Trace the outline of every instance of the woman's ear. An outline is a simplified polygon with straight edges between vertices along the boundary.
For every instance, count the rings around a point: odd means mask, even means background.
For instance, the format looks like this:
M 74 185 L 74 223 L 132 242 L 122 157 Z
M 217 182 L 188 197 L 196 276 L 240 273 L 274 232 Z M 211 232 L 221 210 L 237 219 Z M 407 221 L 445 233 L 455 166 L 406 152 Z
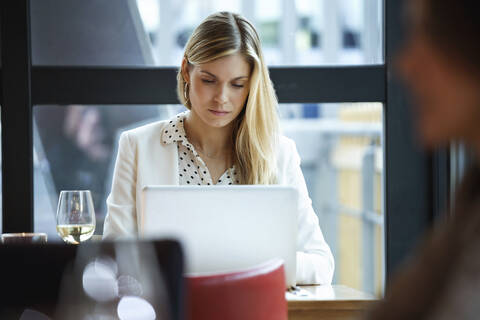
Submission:
M 188 83 L 190 82 L 190 77 L 189 72 L 190 70 L 188 61 L 186 57 L 184 57 L 182 61 L 181 68 L 182 76 L 185 82 Z

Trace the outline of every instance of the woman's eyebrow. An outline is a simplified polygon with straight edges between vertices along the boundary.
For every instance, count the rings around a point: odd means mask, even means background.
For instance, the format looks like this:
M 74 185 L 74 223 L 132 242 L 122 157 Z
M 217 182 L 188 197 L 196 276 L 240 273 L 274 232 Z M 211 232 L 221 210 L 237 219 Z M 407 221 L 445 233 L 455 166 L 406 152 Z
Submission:
M 202 73 L 204 73 L 214 78 L 218 78 L 215 75 L 207 71 L 203 70 L 199 71 Z M 248 79 L 248 76 L 241 76 L 237 77 L 231 80 L 240 80 L 245 78 Z
M 202 70 L 199 72 L 204 73 L 214 78 L 217 78 L 215 75 L 207 71 Z

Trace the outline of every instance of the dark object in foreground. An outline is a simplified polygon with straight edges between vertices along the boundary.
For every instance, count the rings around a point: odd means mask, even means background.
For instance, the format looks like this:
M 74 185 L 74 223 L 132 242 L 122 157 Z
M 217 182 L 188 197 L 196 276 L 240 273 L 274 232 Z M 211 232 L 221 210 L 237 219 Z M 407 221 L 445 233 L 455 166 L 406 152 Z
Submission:
M 128 248 L 132 247 L 132 242 L 100 242 L 98 243 L 88 243 L 76 246 L 61 244 L 27 245 L 0 245 L 0 283 L 2 284 L 0 292 L 0 319 L 18 319 L 24 310 L 28 308 L 36 310 L 53 317 L 60 297 L 60 288 L 65 286 L 62 282 L 65 272 L 72 271 L 80 249 L 84 254 L 90 251 L 94 253 L 99 252 L 99 248 L 112 250 L 118 246 Z M 139 247 L 152 245 L 155 252 L 159 269 L 165 284 L 171 318 L 172 320 L 183 319 L 183 256 L 181 248 L 177 242 L 169 240 L 151 242 L 140 242 L 136 243 Z M 132 263 L 142 263 L 142 261 L 132 261 Z

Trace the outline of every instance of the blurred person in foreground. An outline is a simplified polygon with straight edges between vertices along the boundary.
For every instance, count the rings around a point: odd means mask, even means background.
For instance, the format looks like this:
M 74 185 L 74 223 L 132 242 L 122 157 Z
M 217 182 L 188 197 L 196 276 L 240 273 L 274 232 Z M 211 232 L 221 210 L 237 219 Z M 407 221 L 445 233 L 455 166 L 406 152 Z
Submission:
M 369 315 L 368 319 L 480 319 L 480 170 L 478 155 L 480 151 L 480 43 L 480 17 L 477 1 L 469 0 L 412 0 L 407 2 L 411 31 L 408 41 L 398 59 L 398 69 L 411 91 L 416 104 L 415 119 L 421 142 L 428 149 L 447 147 L 451 141 L 461 141 L 474 151 L 476 157 L 471 168 L 467 171 L 458 191 L 453 211 L 446 220 L 438 223 L 415 256 L 411 259 L 405 269 L 401 270 L 390 286 L 385 298 Z

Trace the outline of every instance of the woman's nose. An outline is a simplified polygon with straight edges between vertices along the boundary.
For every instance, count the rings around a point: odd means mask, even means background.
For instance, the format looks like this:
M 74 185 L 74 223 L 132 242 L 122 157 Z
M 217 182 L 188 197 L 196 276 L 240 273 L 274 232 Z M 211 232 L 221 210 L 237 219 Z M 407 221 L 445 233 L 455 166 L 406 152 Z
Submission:
M 219 88 L 215 97 L 215 100 L 219 103 L 223 104 L 227 102 L 227 89 L 225 85 L 220 85 Z

